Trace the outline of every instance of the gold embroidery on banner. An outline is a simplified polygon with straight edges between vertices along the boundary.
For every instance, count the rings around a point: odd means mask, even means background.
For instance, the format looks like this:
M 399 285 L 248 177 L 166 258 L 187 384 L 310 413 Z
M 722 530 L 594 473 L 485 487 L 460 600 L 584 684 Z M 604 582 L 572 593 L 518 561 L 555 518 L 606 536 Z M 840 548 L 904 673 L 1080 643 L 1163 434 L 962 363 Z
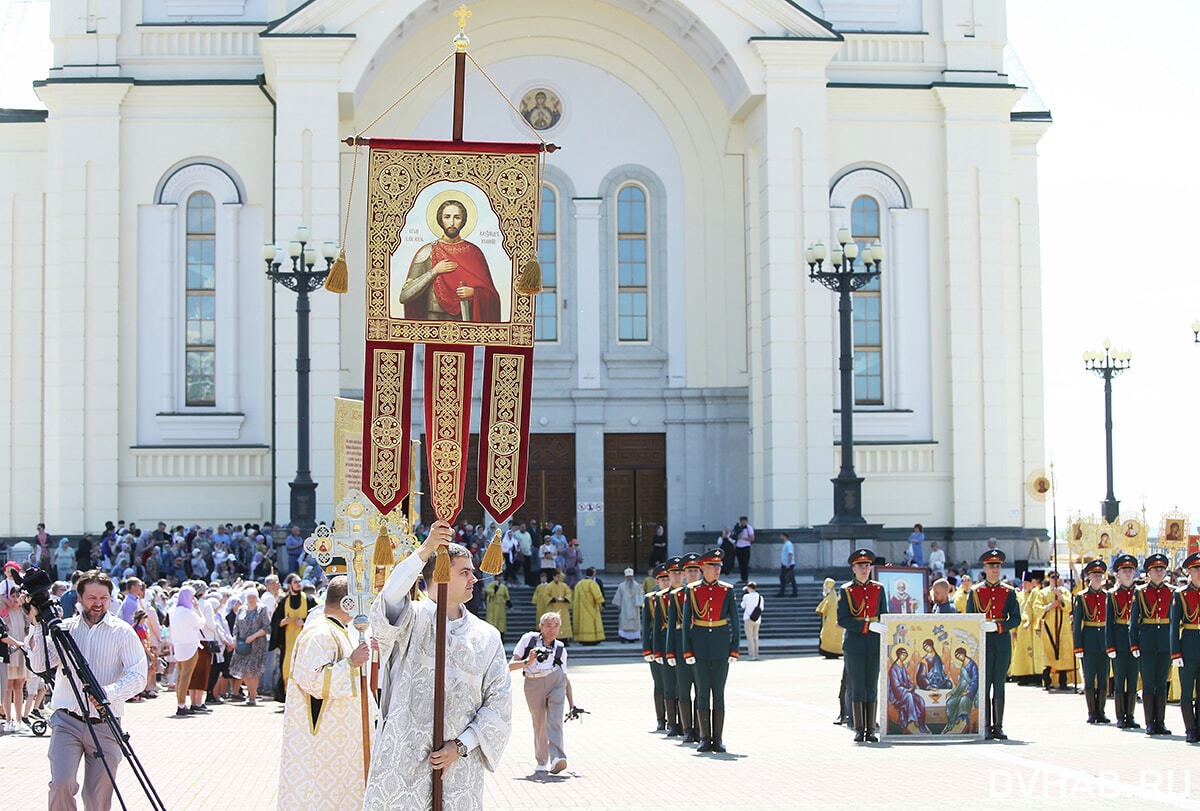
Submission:
M 486 439 L 488 452 L 486 493 L 494 508 L 502 512 L 506 511 L 516 497 L 517 485 L 516 477 L 521 446 L 520 427 L 522 420 L 522 389 L 526 357 L 522 354 L 511 354 L 494 353 L 492 357 L 492 394 L 488 404 L 490 428 Z
M 461 508 L 462 478 L 465 474 L 462 463 L 465 439 L 462 426 L 463 398 L 471 395 L 465 391 L 466 358 L 461 352 L 434 352 L 427 353 L 427 363 L 432 363 L 434 391 L 425 394 L 433 399 L 432 442 L 430 453 L 432 484 L 432 504 L 437 515 L 445 520 Z
M 400 414 L 404 395 L 402 390 L 404 365 L 407 361 L 404 350 L 376 348 L 373 352 L 372 362 L 373 398 L 373 417 L 371 429 L 369 485 L 375 498 L 382 503 L 391 503 L 399 488 L 399 473 L 396 449 L 400 443 L 402 432 L 401 419 L 408 416 Z
M 515 282 L 519 269 L 537 256 L 536 213 L 540 186 L 537 154 L 511 154 L 423 152 L 403 149 L 372 149 L 369 163 L 367 225 L 367 340 L 528 347 L 533 345 L 533 295 L 518 292 Z M 505 252 L 513 259 L 509 288 L 511 310 L 509 322 L 478 324 L 449 321 L 421 321 L 392 318 L 389 309 L 389 259 L 400 243 L 403 224 L 422 190 L 439 181 L 466 181 L 484 190 L 498 218 Z

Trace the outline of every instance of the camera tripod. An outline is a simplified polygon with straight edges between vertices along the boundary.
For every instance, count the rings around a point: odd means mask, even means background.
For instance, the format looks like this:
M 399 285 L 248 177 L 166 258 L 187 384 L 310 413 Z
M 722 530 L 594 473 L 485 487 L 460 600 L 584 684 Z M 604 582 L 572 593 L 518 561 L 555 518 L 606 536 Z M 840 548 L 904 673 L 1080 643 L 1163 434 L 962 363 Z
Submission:
M 111 711 L 109 702 L 102 688 L 71 635 L 61 628 L 61 619 L 55 615 L 45 619 L 39 618 L 45 640 L 53 642 L 61 664 L 61 671 L 71 688 L 95 746 L 94 756 L 102 762 L 122 810 L 128 808 L 115 780 L 115 776 L 104 755 L 90 711 L 92 704 L 85 696 L 95 701 L 99 706 L 98 715 L 106 723 L 124 758 L 128 760 L 131 768 L 149 802 L 149 807 L 157 811 L 165 811 L 165 807 L 115 715 Z M 82 688 L 76 679 L 76 673 L 84 683 Z

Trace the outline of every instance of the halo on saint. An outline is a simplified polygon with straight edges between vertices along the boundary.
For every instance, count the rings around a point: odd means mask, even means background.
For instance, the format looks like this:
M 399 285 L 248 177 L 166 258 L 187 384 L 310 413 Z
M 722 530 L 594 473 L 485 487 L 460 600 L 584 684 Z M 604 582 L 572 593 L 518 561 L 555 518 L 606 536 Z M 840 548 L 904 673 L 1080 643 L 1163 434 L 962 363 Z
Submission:
M 466 221 L 460 232 L 459 237 L 465 239 L 474 229 L 478 221 L 478 212 L 476 204 L 464 190 L 450 189 L 439 193 L 432 198 L 426 212 L 427 223 L 431 231 L 436 237 L 444 233 L 438 221 L 438 210 L 445 202 L 452 201 L 458 203 L 465 209 Z

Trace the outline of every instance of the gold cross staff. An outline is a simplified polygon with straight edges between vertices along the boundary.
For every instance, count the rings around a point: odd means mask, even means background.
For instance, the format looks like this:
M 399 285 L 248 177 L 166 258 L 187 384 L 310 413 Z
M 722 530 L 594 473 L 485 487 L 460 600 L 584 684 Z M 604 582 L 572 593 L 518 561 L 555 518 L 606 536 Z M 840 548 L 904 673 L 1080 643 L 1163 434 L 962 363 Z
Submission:
M 460 31 L 465 31 L 466 20 L 472 16 L 472 12 L 468 10 L 467 6 L 464 4 L 456 11 L 452 13 L 458 20 Z

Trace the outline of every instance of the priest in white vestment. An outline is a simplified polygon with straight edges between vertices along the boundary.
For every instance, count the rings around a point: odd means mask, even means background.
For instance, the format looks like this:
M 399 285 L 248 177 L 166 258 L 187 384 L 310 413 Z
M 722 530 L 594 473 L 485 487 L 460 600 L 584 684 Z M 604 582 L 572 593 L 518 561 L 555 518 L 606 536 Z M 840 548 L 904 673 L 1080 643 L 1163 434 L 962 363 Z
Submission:
M 365 785 L 362 730 L 361 669 L 370 657 L 367 643 L 355 643 L 358 633 L 350 627 L 351 617 L 340 605 L 347 592 L 347 578 L 341 574 L 330 581 L 322 612 L 311 611 L 293 647 L 285 710 L 278 804 L 279 811 L 301 811 L 360 806 Z M 377 707 L 368 687 L 369 732 L 373 737 Z
M 363 808 L 370 811 L 415 810 L 431 808 L 433 767 L 443 769 L 443 808 L 447 811 L 482 809 L 484 768 L 494 772 L 511 733 L 511 693 L 507 659 L 498 630 L 464 609 L 476 580 L 469 550 L 451 541 L 454 532 L 445 522 L 437 521 L 421 548 L 396 565 L 370 610 L 371 635 L 379 641 L 382 686 L 380 705 L 383 714 L 375 744 Z M 411 600 L 410 591 L 425 568 L 425 582 L 432 583 L 433 557 L 438 545 L 447 547 L 450 557 L 447 614 L 444 733 L 445 746 L 432 752 L 436 611 L 435 599 Z M 436 597 L 436 587 L 430 586 L 430 598 Z
M 641 622 L 640 612 L 644 594 L 641 584 L 634 582 L 634 570 L 628 567 L 624 572 L 624 579 L 617 587 L 614 601 L 619 610 L 618 638 L 623 641 L 636 641 L 640 638 Z

